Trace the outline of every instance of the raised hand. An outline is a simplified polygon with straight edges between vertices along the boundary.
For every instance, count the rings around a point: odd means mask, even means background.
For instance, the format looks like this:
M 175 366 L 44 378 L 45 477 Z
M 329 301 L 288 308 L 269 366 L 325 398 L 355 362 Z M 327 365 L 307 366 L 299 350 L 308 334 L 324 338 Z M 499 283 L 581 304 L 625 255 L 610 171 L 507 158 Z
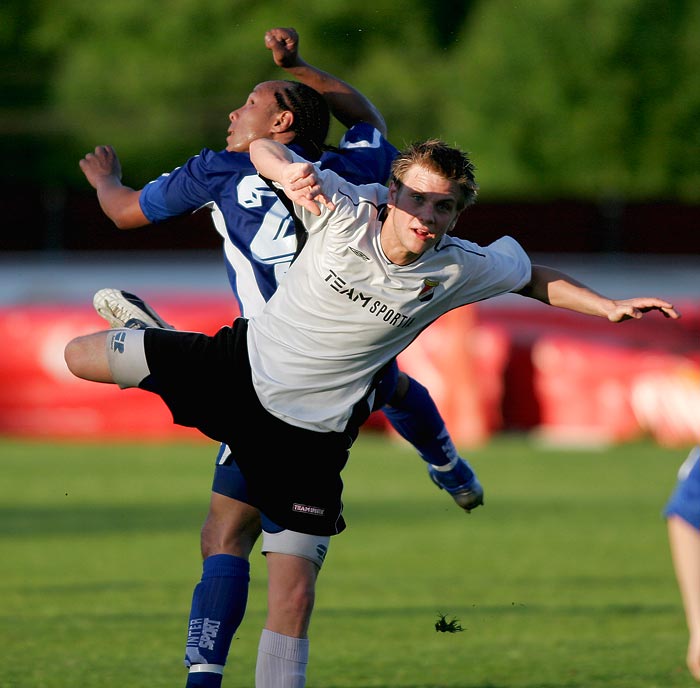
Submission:
M 112 146 L 105 145 L 95 147 L 94 152 L 86 154 L 84 158 L 79 161 L 79 165 L 86 178 L 93 187 L 97 188 L 100 182 L 106 178 L 114 178 L 121 180 L 122 172 L 120 162 Z
M 300 61 L 298 53 L 299 37 L 295 29 L 291 28 L 274 28 L 267 31 L 265 35 L 265 47 L 272 51 L 274 61 L 277 66 L 284 68 L 296 66 Z
M 315 167 L 309 163 L 292 163 L 285 167 L 280 182 L 286 195 L 294 202 L 306 208 L 313 214 L 317 216 L 321 214 L 320 204 L 332 211 L 335 207 L 334 203 L 327 198 L 321 191 L 321 187 L 317 180 Z

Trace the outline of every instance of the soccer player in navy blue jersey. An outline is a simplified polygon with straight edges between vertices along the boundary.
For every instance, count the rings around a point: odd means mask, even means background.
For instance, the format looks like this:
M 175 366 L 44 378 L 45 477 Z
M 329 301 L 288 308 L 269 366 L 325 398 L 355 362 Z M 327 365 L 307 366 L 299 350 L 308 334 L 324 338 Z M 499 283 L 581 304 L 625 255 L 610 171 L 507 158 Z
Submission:
M 277 63 L 298 81 L 270 81 L 256 85 L 244 104 L 230 113 L 225 151 L 205 150 L 138 191 L 122 185 L 120 161 L 111 146 L 99 146 L 80 162 L 81 169 L 96 191 L 102 208 L 121 230 L 161 222 L 206 206 L 211 210 L 213 222 L 222 239 L 227 273 L 242 316 L 251 317 L 259 313 L 286 273 L 299 247 L 295 225 L 282 200 L 257 174 L 247 153 L 251 141 L 265 136 L 286 144 L 353 183 L 386 182 L 396 150 L 386 139 L 386 123 L 371 102 L 349 84 L 304 62 L 298 52 L 298 36 L 292 28 L 268 30 L 264 41 Z M 193 594 L 185 661 L 189 669 L 187 687 L 219 688 L 232 638 L 244 615 L 248 592 L 249 556 L 262 528 L 268 575 L 268 615 L 260 640 L 256 676 L 256 687 L 297 688 L 304 685 L 308 655 L 308 630 L 314 602 L 315 583 L 329 544 L 328 536 L 315 536 L 283 529 L 263 517 L 250 505 L 245 482 L 227 445 L 222 444 L 218 454 L 208 514 L 201 535 L 203 575 Z M 395 429 L 414 446 L 428 465 L 431 478 L 468 511 L 482 503 L 484 493 L 468 463 L 460 458 L 427 389 L 392 366 L 380 388 L 391 403 L 382 408 Z M 105 290 L 97 294 L 96 307 L 114 327 L 121 326 L 139 303 L 126 301 L 122 291 Z M 324 146 L 329 124 L 328 109 L 348 129 L 337 149 Z

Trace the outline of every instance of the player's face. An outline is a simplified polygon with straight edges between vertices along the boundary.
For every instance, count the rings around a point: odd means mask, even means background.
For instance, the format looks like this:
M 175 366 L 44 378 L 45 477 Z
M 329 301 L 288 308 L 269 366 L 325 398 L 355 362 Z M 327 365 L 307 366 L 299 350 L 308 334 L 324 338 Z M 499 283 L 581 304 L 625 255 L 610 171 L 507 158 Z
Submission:
M 439 175 L 419 165 L 414 165 L 408 170 L 400 188 L 392 182 L 388 201 L 389 213 L 382 229 L 381 238 L 382 248 L 389 259 L 395 264 L 404 265 L 411 263 L 436 244 L 455 224 L 460 212 L 460 190 L 458 184 Z
M 250 142 L 259 138 L 270 137 L 280 112 L 274 94 L 277 87 L 277 82 L 263 82 L 255 87 L 248 97 L 244 105 L 230 113 L 226 150 L 237 152 L 248 152 Z

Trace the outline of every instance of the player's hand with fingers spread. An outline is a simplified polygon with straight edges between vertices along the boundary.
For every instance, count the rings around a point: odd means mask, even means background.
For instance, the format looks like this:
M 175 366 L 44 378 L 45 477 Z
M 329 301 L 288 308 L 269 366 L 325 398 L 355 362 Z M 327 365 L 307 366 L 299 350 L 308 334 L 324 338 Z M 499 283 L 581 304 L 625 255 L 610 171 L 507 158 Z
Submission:
M 294 28 L 274 28 L 267 31 L 265 35 L 265 46 L 272 51 L 274 61 L 277 66 L 284 68 L 288 68 L 297 65 L 299 61 L 298 50 L 299 39 L 298 34 Z
M 95 147 L 94 152 L 86 154 L 84 158 L 79 161 L 79 165 L 90 184 L 96 189 L 99 183 L 107 178 L 114 178 L 121 180 L 122 172 L 120 162 L 112 146 L 106 145 Z
M 607 316 L 608 320 L 612 322 L 620 322 L 630 319 L 638 319 L 642 318 L 644 313 L 655 310 L 661 311 L 665 318 L 678 319 L 682 315 L 674 308 L 673 304 L 661 299 L 653 297 L 637 297 L 635 298 L 620 300 L 611 300 L 612 308 L 608 311 Z

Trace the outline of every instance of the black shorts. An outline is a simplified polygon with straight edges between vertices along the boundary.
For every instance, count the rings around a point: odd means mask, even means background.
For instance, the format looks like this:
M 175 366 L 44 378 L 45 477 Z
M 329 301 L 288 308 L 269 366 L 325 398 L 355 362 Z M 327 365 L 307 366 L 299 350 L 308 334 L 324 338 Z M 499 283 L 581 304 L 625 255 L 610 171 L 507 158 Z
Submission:
M 212 492 L 249 504 L 250 500 L 246 480 L 239 468 L 232 453 L 226 444 L 221 444 L 216 456 L 214 475 L 211 488 Z M 395 359 L 386 367 L 385 372 L 375 387 L 376 391 L 373 408 L 375 410 L 382 407 L 393 395 L 397 385 L 399 369 Z M 270 520 L 266 514 L 262 513 L 263 529 L 269 532 L 278 532 L 281 528 Z
M 253 387 L 247 349 L 247 320 L 239 317 L 231 327 L 224 327 L 214 335 L 149 328 L 145 331 L 144 346 L 150 374 L 141 384 L 142 388 L 160 395 L 170 410 L 176 424 L 196 428 L 212 439 L 228 444 L 246 480 L 250 502 L 274 522 L 287 529 L 317 535 L 334 535 L 346 528 L 342 513 L 342 482 L 340 474 L 346 463 L 359 427 L 369 413 L 365 404 L 358 404 L 351 422 L 345 432 L 315 432 L 293 426 L 275 417 L 263 408 Z

